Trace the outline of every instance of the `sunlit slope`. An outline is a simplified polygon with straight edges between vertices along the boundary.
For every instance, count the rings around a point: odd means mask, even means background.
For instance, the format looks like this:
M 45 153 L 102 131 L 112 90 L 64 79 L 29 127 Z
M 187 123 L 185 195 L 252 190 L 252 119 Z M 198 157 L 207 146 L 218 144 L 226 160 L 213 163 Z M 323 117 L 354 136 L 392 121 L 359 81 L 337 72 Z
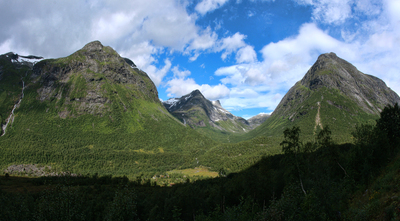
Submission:
M 77 52 L 65 58 L 46 60 L 42 61 L 35 65 L 26 87 L 20 107 L 16 109 L 14 122 L 7 128 L 7 132 L 0 140 L 1 169 L 13 164 L 33 164 L 38 163 L 51 166 L 60 170 L 66 170 L 78 173 L 91 173 L 129 175 L 140 172 L 163 171 L 190 166 L 196 156 L 202 153 L 214 143 L 185 126 L 168 113 L 159 100 L 156 88 L 146 73 L 132 67 L 111 48 L 102 46 L 100 42 L 92 42 Z
M 379 117 L 379 112 L 388 104 L 393 104 L 400 101 L 399 96 L 393 91 L 381 80 L 373 76 L 364 74 L 356 69 L 353 65 L 338 57 L 333 53 L 328 53 L 320 56 L 301 81 L 297 82 L 287 93 L 269 119 L 268 119 L 260 126 L 248 134 L 249 137 L 264 135 L 270 136 L 275 135 L 281 135 L 283 130 L 288 127 L 295 126 L 299 126 L 305 136 L 310 136 L 317 133 L 324 127 L 329 125 L 332 132 L 332 136 L 338 141 L 349 141 L 350 137 L 350 132 L 354 130 L 355 125 L 375 120 Z

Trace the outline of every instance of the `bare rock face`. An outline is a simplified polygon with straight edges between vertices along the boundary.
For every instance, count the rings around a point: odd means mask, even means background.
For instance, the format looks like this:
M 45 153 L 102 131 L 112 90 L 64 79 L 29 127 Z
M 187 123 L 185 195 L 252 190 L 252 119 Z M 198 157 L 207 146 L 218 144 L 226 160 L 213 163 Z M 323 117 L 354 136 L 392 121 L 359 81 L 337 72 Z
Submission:
M 342 96 L 349 98 L 354 102 L 365 112 L 369 114 L 378 115 L 383 108 L 388 104 L 392 105 L 400 101 L 399 96 L 393 91 L 380 79 L 376 77 L 362 73 L 350 63 L 338 57 L 333 53 L 321 54 L 318 59 L 308 71 L 301 81 L 297 82 L 288 92 L 284 97 L 272 115 L 278 114 L 288 116 L 299 106 L 310 97 L 312 93 L 316 92 L 323 88 L 336 91 Z M 327 100 L 328 103 L 340 109 L 346 109 L 346 106 L 337 104 L 335 101 Z M 320 101 L 324 99 L 322 95 Z
M 163 102 L 166 109 L 173 115 L 177 118 L 186 123 L 190 126 L 194 128 L 201 127 L 207 127 L 208 125 L 213 128 L 224 131 L 237 132 L 244 132 L 251 129 L 250 124 L 244 119 L 240 117 L 235 116 L 228 111 L 223 108 L 218 100 L 216 101 L 210 101 L 203 96 L 199 90 L 195 90 L 190 93 L 179 98 L 172 98 L 168 100 Z M 225 122 L 227 126 L 217 125 L 223 122 Z
M 247 120 L 252 127 L 252 128 L 256 128 L 257 127 L 267 120 L 270 116 L 270 114 L 260 113 L 262 114 L 259 114 Z
M 338 57 L 333 53 L 321 54 L 314 64 L 307 72 L 304 77 L 293 86 L 286 94 L 272 114 L 261 127 L 269 131 L 283 131 L 285 128 L 297 125 L 301 126 L 304 133 L 311 135 L 316 133 L 327 125 L 339 136 L 347 136 L 358 124 L 371 122 L 378 118 L 381 111 L 388 104 L 393 105 L 400 102 L 399 96 L 393 91 L 380 79 L 376 77 L 362 73 L 350 63 Z
M 134 63 L 129 59 L 120 57 L 118 53 L 110 47 L 104 46 L 98 41 L 94 41 L 87 44 L 80 50 L 65 58 L 44 60 L 36 64 L 33 69 L 32 78 L 43 86 L 37 90 L 39 95 L 38 99 L 43 102 L 58 99 L 65 98 L 64 106 L 72 104 L 78 115 L 85 114 L 102 115 L 106 112 L 110 111 L 109 104 L 116 101 L 110 98 L 114 96 L 119 96 L 117 88 L 122 88 L 130 91 L 130 99 L 142 99 L 154 102 L 159 102 L 157 89 L 146 73 L 138 69 Z M 63 107 L 60 107 L 60 116 L 65 117 L 65 111 Z M 127 104 L 123 104 L 125 110 Z
M 321 54 L 317 61 L 310 69 L 301 81 L 301 85 L 305 86 L 312 90 L 315 90 L 321 87 L 325 87 L 339 90 L 345 95 L 349 97 L 367 112 L 371 114 L 378 114 L 385 105 L 400 102 L 399 96 L 389 88 L 386 85 L 381 79 L 370 75 L 364 74 L 351 64 L 348 62 L 338 57 L 333 53 Z

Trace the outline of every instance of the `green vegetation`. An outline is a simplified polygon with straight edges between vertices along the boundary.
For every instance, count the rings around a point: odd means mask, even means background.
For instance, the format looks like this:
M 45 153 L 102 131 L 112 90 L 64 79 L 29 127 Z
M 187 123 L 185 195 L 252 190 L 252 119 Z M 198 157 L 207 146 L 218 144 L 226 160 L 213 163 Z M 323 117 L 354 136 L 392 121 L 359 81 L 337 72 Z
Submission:
M 400 111 L 397 106 L 389 106 L 383 110 L 376 125 L 362 124 L 353 131 L 354 143 L 337 145 L 332 139 L 329 127 L 324 127 L 315 137 L 315 141 L 306 142 L 302 138 L 301 128 L 295 127 L 285 129 L 280 145 L 284 154 L 264 157 L 253 165 L 240 172 L 226 174 L 224 169 L 220 170 L 218 179 L 197 180 L 187 177 L 184 183 L 176 184 L 171 187 L 161 187 L 155 182 L 142 176 L 130 181 L 126 177 L 92 176 L 74 177 L 70 176 L 54 177 L 44 177 L 32 179 L 9 177 L 0 177 L 0 212 L 6 220 L 34 219 L 43 220 L 101 220 L 118 215 L 120 220 L 302 220 L 399 220 L 400 197 L 398 185 L 400 160 L 399 131 L 391 129 L 387 116 L 397 116 L 389 120 L 400 125 Z M 396 138 L 393 142 L 389 139 L 393 134 Z
M 190 168 L 196 159 L 216 143 L 188 127 L 185 127 L 167 112 L 158 99 L 153 99 L 156 93 L 151 94 L 139 88 L 136 82 L 115 82 L 116 77 L 107 75 L 107 73 L 97 73 L 89 68 L 80 69 L 76 67 L 71 69 L 68 64 L 60 69 L 59 63 L 69 62 L 80 57 L 78 52 L 68 57 L 61 59 L 45 60 L 39 63 L 37 67 L 42 75 L 35 79 L 29 79 L 31 71 L 25 67 L 15 69 L 10 61 L 2 59 L 2 71 L 10 69 L 17 72 L 2 72 L 1 83 L 6 86 L 1 88 L 0 97 L 3 101 L 0 105 L 2 122 L 10 114 L 13 104 L 20 98 L 22 87 L 21 77 L 28 71 L 28 77 L 24 79 L 27 86 L 24 92 L 24 97 L 20 107 L 16 109 L 14 122 L 8 126 L 5 136 L 0 137 L 0 168 L 3 172 L 9 165 L 32 164 L 40 164 L 50 166 L 57 172 L 68 171 L 77 174 L 126 175 L 131 178 L 141 174 L 148 177 L 175 169 Z M 128 69 L 134 73 L 144 78 L 138 78 L 139 86 L 155 88 L 148 76 Z M 89 90 L 97 92 L 96 97 L 90 99 L 100 99 L 100 102 L 89 103 L 87 99 Z M 44 85 L 48 85 L 46 93 L 42 93 Z
M 374 123 L 379 116 L 367 113 L 359 107 L 356 103 L 336 89 L 330 89 L 323 87 L 315 91 L 306 90 L 298 82 L 295 93 L 304 94 L 297 100 L 293 100 L 286 104 L 290 107 L 291 113 L 285 113 L 278 109 L 271 117 L 267 119 L 265 123 L 245 135 L 247 138 L 252 137 L 256 137 L 261 135 L 268 136 L 279 136 L 285 128 L 296 126 L 300 127 L 304 135 L 305 139 L 313 139 L 313 136 L 322 129 L 316 122 L 316 118 L 319 108 L 320 116 L 320 122 L 322 126 L 329 125 L 332 132 L 332 137 L 335 142 L 342 143 L 352 142 L 352 138 L 350 134 L 355 128 L 357 124 L 368 123 Z M 304 97 L 308 97 L 303 102 Z
M 4 55 L 0 57 L 0 121 L 1 124 L 5 124 L 5 121 L 11 112 L 14 105 L 19 99 L 21 95 L 22 87 L 22 81 L 26 76 L 30 74 L 29 68 L 24 66 L 17 68 L 15 68 L 11 62 L 6 59 Z
M 169 114 L 158 100 L 156 88 L 145 73 L 131 68 L 111 49 L 97 44 L 93 53 L 87 47 L 65 58 L 46 60 L 38 63 L 33 71 L 24 66 L 14 66 L 8 59 L 0 59 L 0 122 L 4 123 L 21 94 L 23 79 L 26 86 L 23 100 L 14 113 L 14 121 L 8 127 L 5 136 L 0 137 L 0 170 L 21 165 L 37 165 L 48 173 L 65 175 L 34 178 L 14 177 L 36 173 L 19 171 L 0 177 L 0 213 L 5 220 L 223 220 L 334 220 L 399 219 L 400 191 L 395 185 L 399 180 L 400 109 L 398 105 L 385 107 L 380 117 L 368 113 L 338 90 L 322 87 L 312 91 L 299 83 L 291 90 L 296 95 L 284 104 L 286 108 L 279 109 L 262 125 L 249 133 L 217 131 L 208 121 L 206 113 L 193 107 L 184 114 L 192 114 L 193 123 L 201 125 L 196 131 Z M 237 129 L 231 121 L 220 121 L 215 124 L 230 131 Z

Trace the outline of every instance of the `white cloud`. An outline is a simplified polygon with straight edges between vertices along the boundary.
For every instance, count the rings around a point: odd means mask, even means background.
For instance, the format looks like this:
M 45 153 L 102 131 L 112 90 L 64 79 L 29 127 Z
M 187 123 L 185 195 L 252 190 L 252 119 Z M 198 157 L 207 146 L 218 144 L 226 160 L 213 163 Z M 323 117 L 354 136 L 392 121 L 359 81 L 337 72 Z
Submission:
M 319 21 L 330 24 L 339 24 L 343 23 L 346 19 L 350 17 L 352 12 L 351 9 L 352 0 L 296 0 L 300 4 L 307 4 L 313 6 L 313 19 Z
M 218 35 L 214 32 L 212 32 L 210 27 L 207 27 L 206 29 L 197 34 L 196 35 L 185 50 L 185 54 L 191 54 L 189 53 L 195 54 L 188 59 L 191 61 L 195 61 L 198 57 L 200 55 L 201 51 L 207 51 L 212 48 L 216 45 L 218 39 Z
M 248 45 L 240 49 L 239 50 L 236 55 L 236 59 L 237 63 L 251 63 L 256 61 L 257 60 L 257 56 L 255 50 L 254 52 L 254 47 Z
M 171 97 L 180 97 L 189 93 L 197 89 L 201 91 L 201 92 L 207 99 L 211 100 L 215 100 L 224 98 L 229 96 L 230 92 L 230 91 L 225 85 L 221 84 L 211 86 L 211 85 L 206 84 L 198 85 L 195 81 L 194 79 L 190 78 L 174 78 L 166 83 L 168 87 L 166 92 L 169 92 L 168 96 Z
M 247 37 L 246 36 L 238 32 L 231 36 L 227 37 L 221 40 L 220 45 L 216 50 L 219 51 L 225 50 L 224 51 L 221 57 L 224 61 L 227 57 L 229 55 L 238 50 L 238 49 L 246 46 L 246 44 L 243 40 Z
M 99 18 L 97 21 L 93 21 L 91 31 L 92 31 L 91 36 L 92 39 L 102 39 L 102 41 L 111 41 L 122 37 L 129 33 L 132 28 L 131 27 L 134 20 L 136 18 L 135 13 L 132 13 L 117 11 Z
M 153 53 L 154 54 L 160 53 L 161 48 L 158 48 L 152 45 L 148 42 L 144 42 L 132 45 L 124 50 L 120 52 L 121 56 L 130 58 L 136 65 L 139 68 L 146 72 L 149 76 L 156 86 L 159 86 L 166 75 L 170 69 L 172 65 L 169 59 L 164 59 L 164 66 L 160 67 L 161 68 L 156 67 L 157 60 L 153 57 Z
M 212 11 L 218 8 L 223 6 L 225 3 L 229 1 L 230 0 L 202 0 L 201 2 L 196 5 L 195 10 L 202 15 L 204 15 L 208 12 Z
M 188 70 L 180 71 L 179 69 L 179 65 L 175 66 L 170 70 L 174 73 L 174 77 L 183 78 L 184 78 L 190 75 L 192 73 Z
M 398 26 L 400 22 L 400 2 L 397 0 L 384 0 L 384 6 L 387 11 L 387 13 L 391 23 L 394 25 Z
M 217 34 L 210 29 L 201 27 L 196 24 L 197 14 L 188 14 L 186 9 L 188 1 L 165 0 L 161 2 L 157 0 L 137 1 L 128 2 L 120 0 L 112 1 L 105 0 L 95 1 L 86 1 L 72 0 L 51 2 L 45 1 L 32 2 L 12 1 L 0 1 L 0 25 L 3 30 L 0 34 L 0 54 L 12 51 L 22 54 L 31 54 L 43 56 L 47 58 L 62 57 L 67 56 L 83 47 L 87 43 L 94 40 L 99 40 L 104 44 L 112 47 L 123 56 L 127 57 L 134 61 L 137 66 L 147 72 L 154 82 L 159 85 L 171 66 L 171 60 L 166 60 L 164 66 L 158 63 L 158 55 L 167 51 L 177 51 L 189 56 L 192 61 L 197 59 L 200 54 L 213 47 L 218 38 Z
M 171 63 L 169 59 L 167 59 L 164 61 L 165 65 L 160 69 L 156 68 L 154 65 L 150 65 L 143 69 L 149 76 L 156 86 L 159 86 L 161 82 L 171 68 Z
M 188 48 L 190 50 L 205 50 L 210 48 L 214 46 L 218 38 L 217 34 L 214 32 L 212 32 L 210 27 L 208 27 L 204 30 L 198 35 L 193 40 Z
M 231 111 L 244 109 L 255 108 L 265 108 L 269 110 L 273 110 L 278 105 L 280 101 L 283 97 L 282 95 L 278 93 L 274 94 L 275 93 L 256 92 L 255 91 L 256 95 L 246 96 L 239 95 L 234 94 L 234 90 L 231 90 L 230 98 L 224 99 L 221 102 L 224 108 Z

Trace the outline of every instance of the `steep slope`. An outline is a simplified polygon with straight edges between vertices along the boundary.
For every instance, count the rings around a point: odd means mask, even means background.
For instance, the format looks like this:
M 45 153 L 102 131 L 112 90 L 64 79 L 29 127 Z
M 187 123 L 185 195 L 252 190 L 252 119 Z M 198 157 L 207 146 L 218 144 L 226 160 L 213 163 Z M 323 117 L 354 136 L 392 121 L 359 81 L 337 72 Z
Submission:
M 20 103 L 19 107 L 15 109 L 13 122 L 7 126 L 7 133 L 0 138 L 1 169 L 13 164 L 37 164 L 50 165 L 61 170 L 68 170 L 79 173 L 94 173 L 133 174 L 138 172 L 161 171 L 190 166 L 197 156 L 214 143 L 200 135 L 189 127 L 185 126 L 168 113 L 159 100 L 157 89 L 146 73 L 136 68 L 132 61 L 122 58 L 110 47 L 106 47 L 96 40 L 88 44 L 80 50 L 65 58 L 43 60 L 33 65 L 33 70 L 26 66 L 26 71 L 24 96 Z M 14 81 L 18 86 L 8 86 L 17 88 L 13 100 L 14 104 L 21 96 L 22 83 L 19 75 Z M 9 110 L 11 105 L 2 105 L 1 108 Z M 17 71 L 11 65 L 9 71 Z M 4 60 L 9 65 L 10 61 Z
M 24 79 L 32 68 L 35 63 L 43 59 L 42 57 L 34 56 L 22 56 L 11 52 L 0 56 L 0 135 L 5 135 L 5 130 L 9 122 L 13 121 L 13 112 L 19 105 L 18 103 L 23 95 L 24 83 Z
M 199 90 L 194 90 L 194 91 L 180 98 L 172 98 L 163 102 L 164 105 L 169 112 L 183 123 L 199 131 L 207 134 L 213 136 L 213 132 L 218 134 L 243 133 L 249 131 L 251 128 L 250 124 L 243 118 L 235 116 L 223 108 L 218 100 L 216 101 L 209 101 L 203 96 Z
M 257 127 L 267 120 L 271 115 L 269 114 L 263 113 L 261 113 L 257 115 L 252 117 L 251 118 L 247 120 L 251 126 L 252 128 L 256 128 Z
M 286 94 L 268 120 L 252 132 L 252 136 L 263 135 L 280 135 L 285 128 L 295 125 L 299 126 L 305 135 L 311 135 L 316 133 L 328 124 L 333 132 L 333 136 L 340 137 L 339 140 L 344 140 L 349 139 L 350 133 L 357 124 L 373 120 L 379 117 L 379 112 L 388 104 L 393 104 L 400 101 L 399 96 L 387 86 L 382 80 L 370 75 L 364 74 L 356 69 L 353 65 L 338 57 L 333 53 L 321 54 L 315 63 L 308 71 L 301 81 L 297 82 Z

